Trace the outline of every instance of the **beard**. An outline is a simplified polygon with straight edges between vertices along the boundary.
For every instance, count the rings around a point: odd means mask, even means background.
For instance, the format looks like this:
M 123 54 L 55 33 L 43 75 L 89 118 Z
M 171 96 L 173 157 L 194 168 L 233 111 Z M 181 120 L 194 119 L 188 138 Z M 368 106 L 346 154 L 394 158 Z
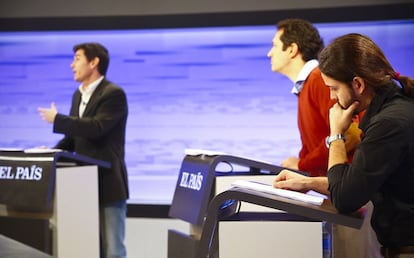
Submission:
M 338 99 L 337 103 L 343 110 L 347 110 L 354 102 L 359 102 L 359 101 L 354 92 L 351 92 L 351 97 L 349 101 L 343 102 L 342 102 Z M 360 108 L 357 108 L 353 113 L 353 115 L 356 115 L 360 113 L 361 112 Z

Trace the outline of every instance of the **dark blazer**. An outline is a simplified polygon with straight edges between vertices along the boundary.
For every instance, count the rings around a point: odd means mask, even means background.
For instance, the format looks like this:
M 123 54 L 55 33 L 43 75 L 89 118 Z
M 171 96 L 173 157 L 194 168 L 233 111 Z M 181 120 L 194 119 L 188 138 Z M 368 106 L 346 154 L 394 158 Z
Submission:
M 128 199 L 129 195 L 127 172 L 125 161 L 125 135 L 128 110 L 127 100 L 125 92 L 118 86 L 104 78 L 94 91 L 84 111 L 82 118 L 79 117 L 79 106 L 81 99 L 81 94 L 78 89 L 73 95 L 70 116 L 57 114 L 54 122 L 53 131 L 56 133 L 61 133 L 65 135 L 63 139 L 59 141 L 55 147 L 61 149 L 77 153 L 97 159 L 107 161 L 111 163 L 111 169 L 105 169 L 99 168 L 99 195 L 101 204 L 105 204 Z

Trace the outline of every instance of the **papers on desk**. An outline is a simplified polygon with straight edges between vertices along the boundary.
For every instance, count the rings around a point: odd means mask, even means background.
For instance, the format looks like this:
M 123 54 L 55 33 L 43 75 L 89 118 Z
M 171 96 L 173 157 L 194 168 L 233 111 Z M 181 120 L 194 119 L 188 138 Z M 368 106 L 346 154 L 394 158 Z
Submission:
M 0 147 L 0 151 L 7 152 L 16 152 L 33 153 L 54 153 L 64 151 L 60 149 L 46 148 L 40 148 L 42 147 L 34 148 L 30 148 L 26 149 L 20 148 L 6 148 Z
M 63 151 L 60 149 L 55 149 L 43 148 L 32 148 L 28 149 L 25 149 L 24 152 L 27 153 L 53 153 L 59 152 Z
M 185 149 L 184 152 L 187 155 L 194 156 L 203 155 L 212 156 L 223 155 L 227 155 L 226 153 L 222 152 L 208 150 L 200 149 Z
M 275 188 L 271 185 L 266 184 L 258 182 L 241 180 L 237 180 L 231 184 L 233 186 L 245 189 L 253 190 L 261 192 L 275 195 L 304 202 L 309 203 L 315 205 L 322 205 L 324 198 L 321 196 L 316 196 L 290 190 L 280 189 Z
M 24 149 L 20 148 L 5 148 L 1 147 L 0 150 L 0 151 L 9 152 L 23 152 Z
M 185 149 L 184 151 L 185 155 L 196 156 L 200 155 L 213 156 L 224 155 L 235 156 L 237 157 L 264 163 L 271 164 L 272 166 L 272 163 L 267 161 L 259 160 L 254 158 L 237 155 L 227 153 L 216 151 L 200 149 Z

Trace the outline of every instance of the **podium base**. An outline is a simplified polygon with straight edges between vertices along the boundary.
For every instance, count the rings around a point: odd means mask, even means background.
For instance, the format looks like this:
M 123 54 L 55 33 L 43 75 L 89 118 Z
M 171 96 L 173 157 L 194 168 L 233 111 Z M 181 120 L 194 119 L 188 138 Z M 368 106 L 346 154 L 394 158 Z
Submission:
M 168 230 L 168 258 L 195 258 L 198 248 L 199 244 L 199 240 L 190 235 L 186 235 L 186 234 L 179 232 L 175 230 Z
M 52 234 L 49 228 L 49 223 L 48 219 L 34 218 L 8 217 L 0 216 L 0 236 L 2 235 L 5 237 L 14 239 L 21 243 L 41 251 L 48 254 L 52 254 L 51 242 L 52 244 Z M 0 247 L 0 254 L 2 249 Z M 0 257 L 4 257 L 1 254 Z
M 50 258 L 53 257 L 49 255 L 26 245 L 9 238 L 5 236 L 0 234 L 0 257 L 5 258 L 11 258 L 15 257 L 24 258 Z

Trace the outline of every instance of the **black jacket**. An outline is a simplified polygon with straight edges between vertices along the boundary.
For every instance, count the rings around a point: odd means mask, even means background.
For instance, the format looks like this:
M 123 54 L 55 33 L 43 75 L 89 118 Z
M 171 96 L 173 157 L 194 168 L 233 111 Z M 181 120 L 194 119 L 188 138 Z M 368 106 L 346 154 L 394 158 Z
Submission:
M 402 95 L 400 88 L 395 85 L 390 85 L 387 89 L 376 94 L 360 123 L 360 127 L 363 132 L 362 139 L 356 150 L 351 164 L 343 164 L 334 166 L 328 171 L 329 185 L 332 201 L 340 212 L 352 212 L 371 200 L 374 206 L 371 222 L 380 243 L 385 247 L 414 246 L 414 101 Z
M 74 152 L 97 159 L 107 161 L 111 163 L 111 168 L 107 169 L 99 168 L 99 195 L 101 204 L 105 204 L 121 200 L 125 200 L 129 198 L 127 171 L 125 161 L 125 136 L 126 124 L 128 113 L 128 106 L 125 92 L 119 87 L 110 81 L 103 79 L 93 93 L 84 111 L 82 118 L 79 117 L 79 106 L 81 99 L 81 94 L 78 89 L 73 95 L 71 110 L 69 116 L 57 114 L 54 123 L 53 131 L 56 133 L 61 133 L 66 136 L 54 147 L 61 149 Z

